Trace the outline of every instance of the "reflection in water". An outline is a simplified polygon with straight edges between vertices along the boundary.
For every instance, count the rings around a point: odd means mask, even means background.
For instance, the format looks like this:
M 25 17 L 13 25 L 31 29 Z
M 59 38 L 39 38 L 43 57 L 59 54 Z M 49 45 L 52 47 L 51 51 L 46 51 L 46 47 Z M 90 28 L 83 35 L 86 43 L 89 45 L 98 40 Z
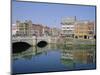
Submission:
M 71 67 L 75 68 L 75 64 L 91 64 L 95 63 L 95 54 L 93 50 L 63 50 L 61 53 L 61 60 L 63 64 L 68 66 Z
M 47 54 L 47 51 L 49 51 L 53 49 L 53 50 L 57 49 L 57 45 L 53 44 L 52 45 L 48 44 L 49 45 L 43 48 L 37 47 L 38 46 L 31 47 L 27 50 L 20 53 L 13 54 L 13 59 L 16 60 L 22 58 L 28 59 L 26 58 L 36 56 L 43 53 Z
M 91 48 L 91 47 L 84 48 L 82 45 L 82 47 L 78 47 L 70 45 L 69 46 L 63 45 L 52 44 L 48 44 L 46 47 L 42 48 L 36 47 L 32 47 L 25 51 L 20 53 L 14 54 L 13 55 L 13 73 L 20 73 L 35 72 L 40 72 L 55 71 L 71 70 L 87 69 L 95 69 L 95 46 Z

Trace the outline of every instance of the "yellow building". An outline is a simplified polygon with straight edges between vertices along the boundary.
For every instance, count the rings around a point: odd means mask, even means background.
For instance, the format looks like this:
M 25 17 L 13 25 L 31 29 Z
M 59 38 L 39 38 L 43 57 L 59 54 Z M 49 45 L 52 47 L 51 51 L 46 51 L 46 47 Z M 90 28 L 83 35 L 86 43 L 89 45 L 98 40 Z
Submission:
M 79 21 L 75 23 L 75 28 L 74 35 L 75 33 L 74 37 L 80 39 L 92 39 L 94 36 L 94 23 L 93 22 L 85 21 Z
M 26 21 L 22 23 L 20 21 L 16 21 L 17 30 L 17 34 L 16 32 L 17 36 L 31 36 L 32 31 L 31 33 L 32 28 L 31 30 L 32 26 L 32 22 L 30 21 Z

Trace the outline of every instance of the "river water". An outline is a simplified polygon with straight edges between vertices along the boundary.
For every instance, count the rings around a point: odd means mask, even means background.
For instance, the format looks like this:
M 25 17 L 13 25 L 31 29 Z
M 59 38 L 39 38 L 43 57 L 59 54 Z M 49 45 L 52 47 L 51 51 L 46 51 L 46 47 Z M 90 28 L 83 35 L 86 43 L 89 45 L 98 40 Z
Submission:
M 31 47 L 27 50 L 21 53 L 15 54 L 13 54 L 12 61 L 12 73 L 17 74 L 26 73 L 30 73 L 45 72 L 49 72 L 64 71 L 82 70 L 95 69 L 96 67 L 95 52 L 95 47 L 93 46 L 94 47 L 80 48 L 71 46 L 71 47 L 53 44 L 48 44 L 45 48 Z

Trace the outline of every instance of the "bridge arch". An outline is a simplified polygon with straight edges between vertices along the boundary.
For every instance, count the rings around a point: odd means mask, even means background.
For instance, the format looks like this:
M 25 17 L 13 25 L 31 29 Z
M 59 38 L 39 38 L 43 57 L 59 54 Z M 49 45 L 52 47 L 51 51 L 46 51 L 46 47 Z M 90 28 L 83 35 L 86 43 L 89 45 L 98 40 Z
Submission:
M 13 51 L 11 52 L 16 53 L 22 52 L 26 50 L 30 47 L 32 46 L 26 42 L 13 42 L 12 45 L 13 50 L 12 48 Z

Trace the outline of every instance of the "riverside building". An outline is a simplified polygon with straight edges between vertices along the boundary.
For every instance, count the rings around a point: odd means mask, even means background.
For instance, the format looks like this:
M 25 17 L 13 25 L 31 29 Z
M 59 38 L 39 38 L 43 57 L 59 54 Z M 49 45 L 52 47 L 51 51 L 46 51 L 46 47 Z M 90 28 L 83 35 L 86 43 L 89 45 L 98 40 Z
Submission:
M 74 31 L 75 27 L 74 29 L 75 26 L 74 25 L 76 21 L 76 17 L 65 17 L 67 18 L 63 18 L 61 23 L 62 27 L 62 30 L 61 28 L 62 32 L 62 35 L 68 37 L 74 37 Z

